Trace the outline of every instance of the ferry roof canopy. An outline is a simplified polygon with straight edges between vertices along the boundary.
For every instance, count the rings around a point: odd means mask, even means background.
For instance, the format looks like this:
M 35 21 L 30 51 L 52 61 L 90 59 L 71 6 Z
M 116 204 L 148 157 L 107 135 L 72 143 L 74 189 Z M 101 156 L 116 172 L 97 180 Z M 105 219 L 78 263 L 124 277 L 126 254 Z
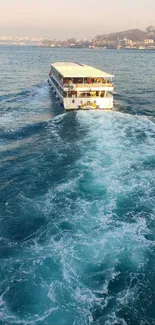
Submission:
M 111 78 L 115 76 L 110 74 L 109 74 L 96 68 L 86 65 L 78 63 L 66 62 L 56 62 L 51 65 L 52 66 L 63 76 L 61 77 L 71 77 L 69 78 L 76 77 L 94 77 Z

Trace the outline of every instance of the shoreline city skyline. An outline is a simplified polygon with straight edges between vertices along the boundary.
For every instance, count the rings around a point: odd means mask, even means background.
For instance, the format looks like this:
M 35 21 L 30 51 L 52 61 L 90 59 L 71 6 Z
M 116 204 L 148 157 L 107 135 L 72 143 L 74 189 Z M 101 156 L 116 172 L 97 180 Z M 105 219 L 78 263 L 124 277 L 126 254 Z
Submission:
M 155 50 L 155 28 L 153 25 L 149 25 L 145 30 L 133 29 L 117 32 L 106 34 L 100 34 L 90 39 L 84 38 L 84 37 L 77 39 L 76 37 L 62 38 L 52 38 L 35 37 L 31 38 L 27 36 L 26 37 L 18 36 L 10 37 L 4 36 L 0 36 L 0 44 L 27 45 L 34 45 L 44 47 L 52 47 L 50 48 L 59 47 L 84 48 L 90 48 L 119 49 L 123 48 L 130 49 L 151 49 Z
M 93 35 L 93 34 L 88 37 L 89 36 L 83 35 L 78 35 L 78 33 L 76 31 L 73 33 L 66 35 L 58 35 L 53 36 L 52 33 L 48 35 L 44 35 L 40 33 L 41 34 L 35 35 L 37 34 L 32 34 L 31 36 L 27 34 L 23 34 L 23 35 L 19 33 L 14 34 L 8 33 L 7 34 L 3 33 L 0 34 L 0 40 L 2 39 L 9 38 L 7 39 L 19 38 L 27 40 L 38 39 L 42 40 L 46 39 L 65 40 L 69 38 L 74 38 L 79 40 L 83 39 L 84 40 L 91 40 L 97 36 L 98 35 L 107 35 L 115 33 L 119 33 L 130 30 L 136 30 L 136 29 L 140 30 L 144 32 L 146 31 L 146 26 L 153 27 L 154 27 L 155 23 L 155 21 L 151 23 L 150 23 L 143 28 L 139 28 L 141 27 L 137 25 L 136 27 L 132 26 L 126 29 L 126 28 L 110 30 L 111 31 L 106 31 L 103 29 L 99 30 L 99 32 Z M 1 33 L 1 29 L 0 31 Z

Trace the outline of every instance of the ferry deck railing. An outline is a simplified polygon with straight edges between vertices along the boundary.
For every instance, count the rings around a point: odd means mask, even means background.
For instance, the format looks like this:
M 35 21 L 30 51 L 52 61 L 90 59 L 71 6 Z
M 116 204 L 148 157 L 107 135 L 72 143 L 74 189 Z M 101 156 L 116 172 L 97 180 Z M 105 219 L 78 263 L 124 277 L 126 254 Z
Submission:
M 110 95 L 112 94 L 106 93 L 106 95 L 102 96 L 94 96 L 92 95 L 88 96 L 80 94 L 78 96 L 67 94 L 63 97 L 68 98 L 73 98 L 74 99 L 79 98 L 83 99 L 82 98 L 93 100 L 101 98 L 103 99 L 104 98 L 111 98 L 114 96 Z
M 113 87 L 113 83 L 109 83 L 111 82 L 107 83 L 82 83 L 72 84 L 74 83 L 63 84 L 63 87 L 66 88 L 72 89 L 81 88 L 106 88 L 110 87 L 111 88 Z

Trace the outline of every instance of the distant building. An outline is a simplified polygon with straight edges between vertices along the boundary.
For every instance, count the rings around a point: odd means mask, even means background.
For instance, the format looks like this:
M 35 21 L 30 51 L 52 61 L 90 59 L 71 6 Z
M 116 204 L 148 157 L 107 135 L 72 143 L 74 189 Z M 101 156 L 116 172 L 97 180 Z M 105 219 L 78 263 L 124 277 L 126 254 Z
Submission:
M 151 25 L 146 28 L 146 32 L 149 33 L 155 31 L 155 27 L 152 25 Z
M 121 40 L 119 40 L 119 42 L 120 46 L 124 47 L 129 46 L 131 46 L 133 42 L 131 41 L 133 40 L 131 40 L 126 37 L 127 38 L 125 38 Z
M 147 44 L 154 44 L 154 40 L 152 39 L 145 39 L 144 42 L 145 46 Z

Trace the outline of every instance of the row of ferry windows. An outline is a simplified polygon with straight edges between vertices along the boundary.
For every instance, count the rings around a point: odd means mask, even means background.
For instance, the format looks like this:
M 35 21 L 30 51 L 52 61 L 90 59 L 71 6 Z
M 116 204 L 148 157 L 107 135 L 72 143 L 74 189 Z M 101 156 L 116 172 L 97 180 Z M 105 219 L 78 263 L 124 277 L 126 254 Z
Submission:
M 111 81 L 107 80 L 104 78 L 69 78 L 71 79 L 67 78 L 64 78 L 63 80 L 63 84 L 84 84 L 82 83 L 86 84 L 107 83 L 111 83 Z
M 89 92 L 80 92 L 82 93 L 78 92 L 78 93 L 73 91 L 65 92 L 62 93 L 62 90 L 61 92 L 63 96 L 64 97 L 75 98 L 79 97 L 79 98 L 83 97 L 81 98 L 90 97 L 105 97 L 105 93 L 106 95 L 105 91 L 101 91 Z
M 104 78 L 85 78 L 87 77 L 83 78 L 62 78 L 62 77 L 54 68 L 54 70 L 52 69 L 50 74 L 56 76 L 54 77 L 62 83 L 60 84 L 84 84 L 82 83 L 86 84 L 101 83 L 111 83 L 111 81 Z

